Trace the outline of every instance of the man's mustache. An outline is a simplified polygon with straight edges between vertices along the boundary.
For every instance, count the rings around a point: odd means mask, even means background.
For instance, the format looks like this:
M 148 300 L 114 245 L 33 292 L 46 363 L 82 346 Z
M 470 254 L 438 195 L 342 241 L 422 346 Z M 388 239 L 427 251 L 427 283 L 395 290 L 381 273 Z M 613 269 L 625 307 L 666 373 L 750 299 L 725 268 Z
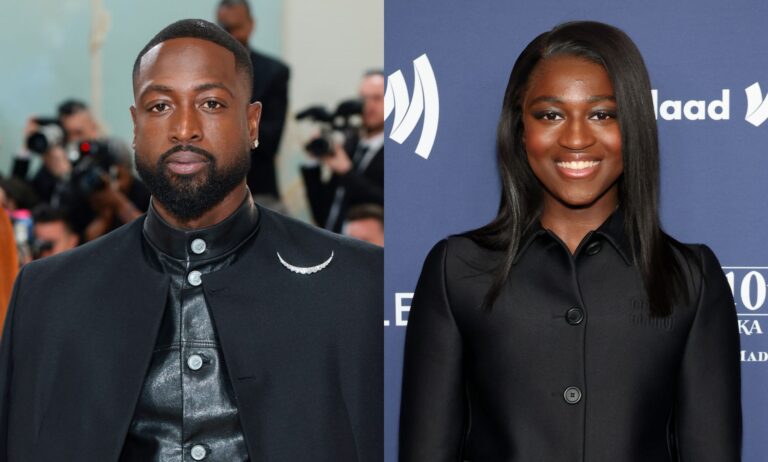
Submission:
M 198 154 L 206 158 L 210 163 L 215 163 L 215 159 L 213 155 L 209 152 L 201 148 L 191 145 L 177 145 L 162 154 L 158 162 L 162 163 L 166 162 L 167 158 L 175 153 L 184 151 L 191 152 Z

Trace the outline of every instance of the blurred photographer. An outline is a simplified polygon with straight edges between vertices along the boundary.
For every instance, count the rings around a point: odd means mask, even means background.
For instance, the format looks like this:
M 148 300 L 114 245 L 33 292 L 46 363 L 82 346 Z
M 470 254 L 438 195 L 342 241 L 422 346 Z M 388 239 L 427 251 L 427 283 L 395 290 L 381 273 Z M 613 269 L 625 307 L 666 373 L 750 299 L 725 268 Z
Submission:
M 68 100 L 59 105 L 57 118 L 30 118 L 25 129 L 25 146 L 15 158 L 13 173 L 18 178 L 26 178 L 33 152 L 41 157 L 42 165 L 30 182 L 42 201 L 54 207 L 66 210 L 73 227 L 85 241 L 93 239 L 141 215 L 149 204 L 149 192 L 135 176 L 132 169 L 131 152 L 125 143 L 115 138 L 105 137 L 94 117 L 85 103 L 75 100 Z
M 101 139 L 103 134 L 98 123 L 86 104 L 78 100 L 70 99 L 61 103 L 58 108 L 58 116 L 59 122 L 63 129 L 68 143 L 78 143 L 87 140 Z
M 362 204 L 350 208 L 347 215 L 343 228 L 343 234 L 353 238 L 361 240 L 383 247 L 384 245 L 384 212 L 383 207 L 375 204 Z
M 331 142 L 328 152 L 322 153 L 308 149 L 317 144 L 315 139 L 307 145 L 307 151 L 314 160 L 314 165 L 302 166 L 302 172 L 308 199 L 314 220 L 317 224 L 335 232 L 340 232 L 349 208 L 355 205 L 370 203 L 383 206 L 384 168 L 383 148 L 384 144 L 384 92 L 385 83 L 384 74 L 379 71 L 371 71 L 364 75 L 359 90 L 359 94 L 362 104 L 362 128 L 343 142 Z M 322 167 L 332 171 L 329 180 L 323 180 Z
M 12 169 L 12 176 L 28 183 L 33 189 L 39 200 L 48 203 L 59 205 L 65 192 L 72 166 L 64 147 L 65 134 L 57 119 L 33 118 L 27 120 L 24 131 L 24 137 L 25 143 L 15 156 Z M 27 178 L 33 154 L 40 155 L 42 164 L 35 174 L 31 179 Z
M 33 221 L 34 251 L 34 255 L 36 259 L 42 258 L 60 253 L 76 247 L 79 243 L 79 237 L 68 220 L 66 213 L 60 209 L 56 209 L 46 204 L 42 204 L 33 210 L 32 215 Z
M 84 241 L 90 241 L 112 230 L 141 216 L 149 207 L 150 193 L 143 183 L 133 173 L 131 153 L 126 144 L 114 138 L 101 141 L 80 142 L 78 150 L 80 157 L 73 167 L 70 183 L 74 197 L 83 199 L 88 206 L 73 208 L 71 217 L 75 227 L 82 235 Z

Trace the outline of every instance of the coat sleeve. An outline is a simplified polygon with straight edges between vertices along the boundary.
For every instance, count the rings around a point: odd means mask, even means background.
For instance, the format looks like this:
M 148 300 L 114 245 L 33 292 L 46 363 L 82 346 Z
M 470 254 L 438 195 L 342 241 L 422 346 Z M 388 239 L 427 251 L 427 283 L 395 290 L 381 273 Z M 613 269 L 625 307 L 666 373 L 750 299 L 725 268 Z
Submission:
M 8 308 L 1 339 L 0 340 L 0 460 L 7 460 L 8 454 L 8 445 L 9 421 L 11 398 L 11 387 L 13 375 L 13 341 L 14 317 L 22 279 L 23 268 L 16 280 Z
M 401 408 L 399 452 L 401 462 L 453 462 L 459 460 L 465 429 L 466 399 L 462 366 L 463 356 L 462 339 L 448 299 L 445 275 L 445 264 L 447 249 L 447 241 L 441 241 L 432 249 L 425 262 L 414 296 L 409 317 L 406 335 Z
M 677 393 L 676 426 L 677 442 L 681 462 L 736 462 L 741 460 L 742 424 L 740 393 L 740 349 L 734 301 L 727 281 L 716 257 L 708 247 L 701 246 L 702 281 L 696 314 L 688 336 L 682 363 Z

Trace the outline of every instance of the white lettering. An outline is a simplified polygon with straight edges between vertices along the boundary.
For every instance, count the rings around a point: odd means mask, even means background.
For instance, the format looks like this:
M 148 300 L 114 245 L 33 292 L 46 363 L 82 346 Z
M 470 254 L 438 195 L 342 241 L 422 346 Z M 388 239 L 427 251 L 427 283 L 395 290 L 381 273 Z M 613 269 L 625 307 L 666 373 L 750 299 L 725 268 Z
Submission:
M 658 90 L 652 89 L 652 95 L 654 114 L 657 120 L 660 116 L 663 120 L 681 120 L 684 118 L 687 120 L 706 120 L 708 116 L 711 120 L 728 120 L 730 117 L 730 89 L 723 89 L 721 93 L 721 99 L 717 99 L 713 100 L 708 103 L 704 100 L 690 100 L 686 101 L 678 100 L 659 100 Z
M 660 111 L 663 119 L 666 120 L 681 120 L 682 117 L 681 112 L 681 101 L 669 100 L 663 102 L 660 107 Z
M 749 336 L 753 334 L 763 334 L 760 324 L 758 320 L 742 320 L 737 320 L 738 324 L 739 333 Z
M 706 105 L 705 101 L 701 100 L 692 100 L 685 103 L 683 110 L 685 118 L 692 120 L 706 120 Z
M 407 319 L 404 315 L 410 312 L 410 301 L 413 297 L 413 293 L 395 293 L 396 303 L 396 326 L 407 326 Z M 409 303 L 407 304 L 403 303 L 407 300 Z
M 740 293 L 742 304 L 748 309 L 752 311 L 760 309 L 764 304 L 766 300 L 766 281 L 763 275 L 757 271 L 751 271 L 746 274 L 742 280 Z M 750 289 L 754 287 L 754 292 Z M 750 295 L 754 294 L 754 298 Z
M 730 117 L 729 113 L 730 105 L 730 90 L 726 89 L 722 89 L 722 100 L 715 100 L 710 103 L 707 108 L 707 112 L 709 116 L 712 120 L 728 120 Z
M 759 352 L 753 352 L 742 350 L 740 353 L 742 363 L 743 362 L 768 362 L 768 352 L 761 351 Z

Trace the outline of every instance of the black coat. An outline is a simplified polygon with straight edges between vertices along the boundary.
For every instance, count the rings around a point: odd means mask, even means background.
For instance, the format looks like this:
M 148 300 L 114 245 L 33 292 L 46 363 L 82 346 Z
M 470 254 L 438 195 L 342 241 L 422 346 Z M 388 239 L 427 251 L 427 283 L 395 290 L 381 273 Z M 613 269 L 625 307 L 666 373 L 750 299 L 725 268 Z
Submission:
M 249 188 L 254 195 L 271 195 L 279 198 L 279 191 L 275 166 L 275 159 L 277 155 L 285 123 L 288 103 L 288 84 L 290 72 L 288 67 L 282 62 L 250 49 L 250 54 L 253 70 L 252 102 L 258 101 L 262 103 L 262 110 L 259 128 L 259 146 L 250 152 L 252 163 L 247 180 Z
M 650 318 L 643 284 L 632 258 L 619 214 L 614 214 L 600 229 L 586 236 L 573 257 L 556 235 L 537 227 L 523 241 L 522 251 L 499 298 L 490 311 L 478 310 L 491 281 L 491 274 L 501 259 L 501 252 L 487 251 L 465 237 L 454 237 L 437 244 L 427 258 L 412 302 L 406 337 L 400 436 L 400 462 L 577 462 L 735 462 L 740 460 L 741 430 L 739 341 L 733 297 L 718 261 L 706 246 L 677 246 L 676 257 L 682 259 L 692 300 L 674 307 L 672 318 Z
M 382 428 L 383 412 L 382 252 L 372 246 L 343 238 L 260 208 L 260 228 L 252 245 L 232 266 L 203 276 L 204 291 L 216 327 L 240 414 L 241 423 L 251 460 L 276 462 L 319 461 L 380 461 L 383 456 Z M 17 279 L 0 348 L 0 461 L 114 461 L 118 459 L 150 361 L 167 298 L 169 277 L 153 270 L 142 255 L 142 218 L 78 249 L 26 265 Z M 312 266 L 325 261 L 333 250 L 335 256 L 326 269 L 310 275 L 295 274 L 281 265 L 276 252 L 293 265 Z

